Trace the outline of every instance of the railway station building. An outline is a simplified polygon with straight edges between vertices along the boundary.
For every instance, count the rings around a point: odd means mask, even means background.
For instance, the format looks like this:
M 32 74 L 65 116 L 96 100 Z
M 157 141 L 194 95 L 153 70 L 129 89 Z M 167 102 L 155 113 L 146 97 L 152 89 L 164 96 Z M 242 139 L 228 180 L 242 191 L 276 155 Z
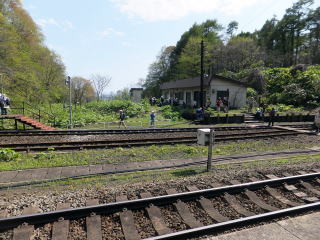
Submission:
M 210 99 L 212 108 L 214 107 L 217 99 L 220 97 L 222 99 L 226 96 L 229 100 L 229 104 L 231 108 L 240 108 L 246 105 L 247 85 L 246 83 L 236 80 L 218 75 L 213 75 L 210 77 L 204 77 L 204 102 L 206 103 L 208 98 Z M 192 107 L 199 106 L 200 84 L 200 77 L 191 78 L 165 82 L 160 86 L 161 92 L 165 99 L 178 99 L 180 105 L 184 105 Z

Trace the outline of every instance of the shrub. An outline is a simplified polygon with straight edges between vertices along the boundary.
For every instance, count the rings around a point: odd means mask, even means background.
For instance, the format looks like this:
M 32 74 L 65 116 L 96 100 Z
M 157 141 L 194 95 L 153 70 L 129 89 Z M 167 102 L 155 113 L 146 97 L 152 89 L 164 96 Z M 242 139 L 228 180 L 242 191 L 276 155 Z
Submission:
M 163 117 L 167 119 L 170 119 L 174 121 L 178 120 L 180 117 L 181 116 L 180 113 L 177 108 L 174 107 L 170 105 L 166 105 L 166 106 L 161 107 L 160 112 L 161 112 Z
M 12 161 L 16 159 L 20 156 L 20 154 L 11 149 L 5 148 L 4 149 L 0 149 L 0 161 Z

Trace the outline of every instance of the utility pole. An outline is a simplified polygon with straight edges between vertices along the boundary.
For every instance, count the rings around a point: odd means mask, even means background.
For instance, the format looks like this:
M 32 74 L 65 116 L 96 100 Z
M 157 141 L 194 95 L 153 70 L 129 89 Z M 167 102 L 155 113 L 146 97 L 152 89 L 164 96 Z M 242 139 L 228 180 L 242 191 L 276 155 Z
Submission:
M 204 112 L 204 42 L 202 38 L 201 45 L 201 63 L 200 68 L 201 68 L 200 85 L 200 95 L 199 93 L 200 101 L 200 106 L 203 110 Z
M 68 84 L 69 90 L 69 122 L 70 126 L 69 126 L 71 130 L 73 128 L 72 115 L 72 96 L 71 92 L 72 94 L 71 89 L 71 78 L 72 77 L 68 76 L 66 82 Z

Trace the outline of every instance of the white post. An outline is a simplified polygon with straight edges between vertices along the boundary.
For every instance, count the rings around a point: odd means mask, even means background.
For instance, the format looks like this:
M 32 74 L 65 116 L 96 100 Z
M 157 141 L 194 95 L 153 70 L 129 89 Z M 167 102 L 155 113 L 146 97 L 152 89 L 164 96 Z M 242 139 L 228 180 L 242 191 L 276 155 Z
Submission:
M 207 170 L 208 172 L 211 171 L 212 165 L 212 153 L 214 141 L 214 130 L 212 129 L 210 129 L 209 139 L 208 152 Z

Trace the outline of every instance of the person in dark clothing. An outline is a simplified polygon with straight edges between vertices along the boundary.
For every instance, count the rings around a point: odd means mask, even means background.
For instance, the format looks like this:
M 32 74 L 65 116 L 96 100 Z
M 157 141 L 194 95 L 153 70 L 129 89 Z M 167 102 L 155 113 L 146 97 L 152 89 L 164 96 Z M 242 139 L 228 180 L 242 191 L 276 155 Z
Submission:
M 270 125 L 274 126 L 274 120 L 276 111 L 275 108 L 271 108 L 273 109 L 269 112 L 269 122 L 268 126 L 272 126 Z
M 121 125 L 125 127 L 123 128 L 126 128 L 125 122 L 124 121 L 126 116 L 124 112 L 122 111 L 124 110 L 120 110 L 119 113 L 120 113 L 119 118 L 120 122 L 119 120 L 119 129 Z
M 229 102 L 227 97 L 224 97 L 222 101 L 224 108 L 224 112 L 227 113 L 228 113 L 229 107 Z
M 155 125 L 155 118 L 156 116 L 155 111 L 152 111 L 150 115 L 150 127 L 154 127 Z
M 5 109 L 5 101 L 4 97 L 0 92 L 0 103 L 1 115 L 5 115 L 6 110 Z
M 204 113 L 202 108 L 200 106 L 196 111 L 196 119 L 199 121 L 203 120 L 204 116 Z
M 223 104 L 223 103 L 220 97 L 219 97 L 216 102 L 217 111 L 220 112 L 220 109 Z
M 10 99 L 4 94 L 0 94 L 0 101 L 1 115 L 7 115 L 7 111 L 10 107 Z
M 160 99 L 160 106 L 163 106 L 164 104 L 164 100 L 165 100 L 163 96 L 161 96 Z

